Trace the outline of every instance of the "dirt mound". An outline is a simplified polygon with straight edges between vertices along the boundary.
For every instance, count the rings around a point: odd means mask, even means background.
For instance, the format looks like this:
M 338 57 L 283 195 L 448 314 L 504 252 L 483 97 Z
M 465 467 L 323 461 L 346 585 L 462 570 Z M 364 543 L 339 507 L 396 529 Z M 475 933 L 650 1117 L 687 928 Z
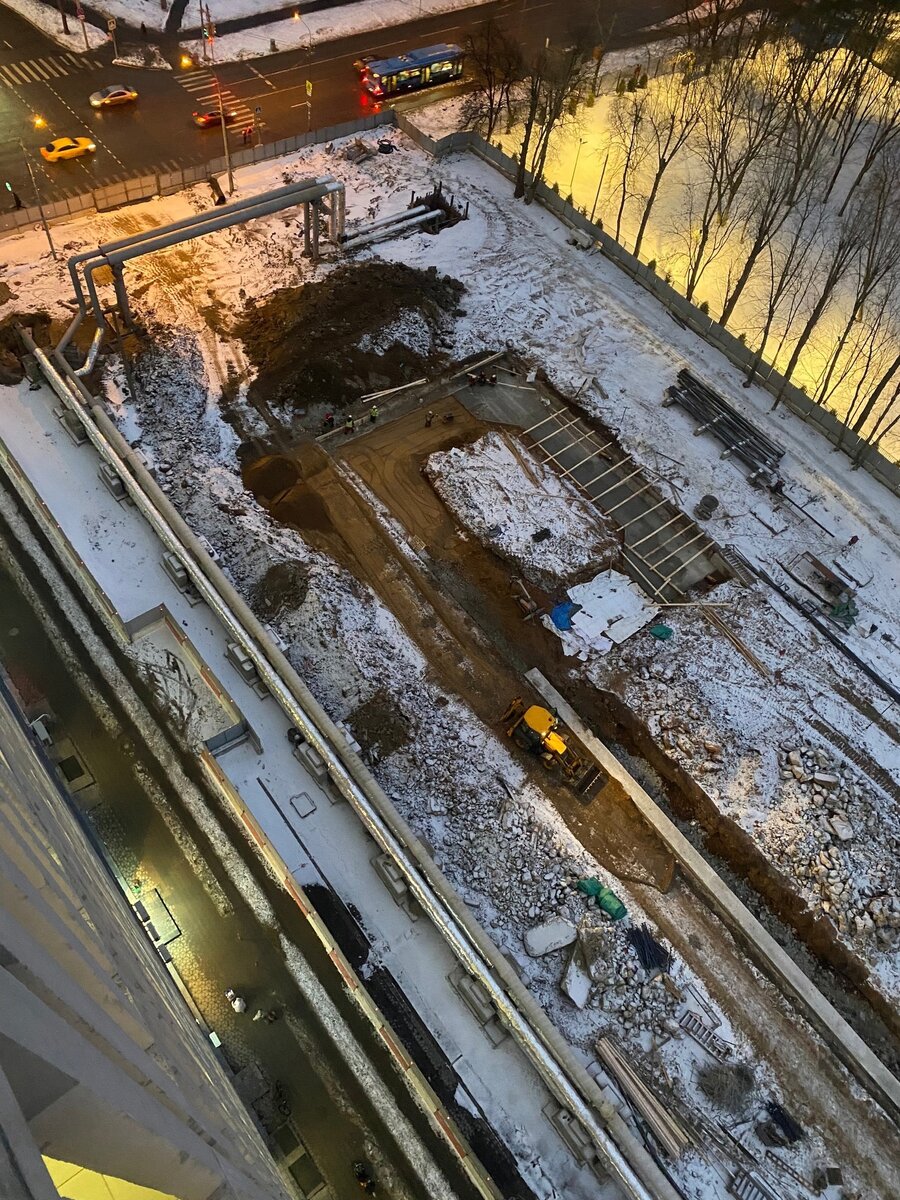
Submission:
M 270 621 L 279 617 L 286 611 L 292 611 L 301 607 L 306 597 L 309 584 L 309 573 L 306 567 L 298 561 L 287 561 L 272 565 L 257 583 L 250 597 L 253 609 L 263 620 Z
M 244 468 L 243 476 L 245 485 L 263 505 L 267 506 L 278 496 L 296 484 L 300 478 L 300 470 L 296 463 L 285 457 L 272 455 L 260 458 Z
M 373 260 L 341 266 L 320 281 L 297 287 L 279 289 L 245 312 L 234 330 L 243 340 L 249 360 L 259 373 L 248 392 L 250 401 L 304 408 L 317 402 L 339 410 L 364 393 L 405 383 L 439 364 L 443 357 L 442 338 L 449 316 L 457 310 L 464 285 L 431 269 L 424 271 L 401 264 Z
M 0 385 L 14 385 L 21 381 L 24 375 L 21 359 L 24 349 L 15 328 L 17 323 L 30 330 L 38 346 L 46 346 L 48 342 L 48 331 L 52 320 L 47 313 L 11 313 L 0 322 Z

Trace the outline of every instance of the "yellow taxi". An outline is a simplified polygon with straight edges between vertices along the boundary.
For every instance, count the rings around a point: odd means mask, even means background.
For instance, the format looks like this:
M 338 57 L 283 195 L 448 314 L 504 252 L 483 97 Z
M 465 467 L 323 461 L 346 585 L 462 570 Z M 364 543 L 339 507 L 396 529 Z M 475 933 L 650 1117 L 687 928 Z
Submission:
M 77 158 L 92 153 L 96 150 L 96 145 L 90 137 L 62 137 L 40 147 L 40 152 L 43 158 L 49 162 L 56 162 L 62 160 Z

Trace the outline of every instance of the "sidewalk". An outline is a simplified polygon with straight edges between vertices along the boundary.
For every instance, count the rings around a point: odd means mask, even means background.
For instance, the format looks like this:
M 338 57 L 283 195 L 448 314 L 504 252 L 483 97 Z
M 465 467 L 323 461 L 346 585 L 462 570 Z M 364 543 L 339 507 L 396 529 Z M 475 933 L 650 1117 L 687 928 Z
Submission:
M 263 745 L 260 754 L 247 742 L 220 758 L 217 763 L 301 886 L 311 882 L 320 870 L 341 901 L 358 913 L 375 946 L 363 974 L 384 967 L 435 1038 L 461 1084 L 455 1116 L 466 1133 L 478 1126 L 479 1108 L 519 1162 L 530 1185 L 545 1177 L 572 1200 L 597 1196 L 597 1175 L 578 1165 L 541 1110 L 550 1098 L 510 1038 L 493 1047 L 447 979 L 456 963 L 436 930 L 424 916 L 414 922 L 397 906 L 371 865 L 375 848 L 346 802 L 333 803 L 331 794 L 294 757 L 286 736 L 287 722 L 271 698 L 261 699 L 225 660 L 226 636 L 205 604 L 192 607 L 161 569 L 159 544 L 132 507 L 116 502 L 97 477 L 98 460 L 89 444 L 76 447 L 52 414 L 53 398 L 48 388 L 30 392 L 24 384 L 0 391 L 0 416 L 7 446 L 125 622 L 163 603 L 241 711 Z M 539 1161 L 538 1179 L 527 1173 Z

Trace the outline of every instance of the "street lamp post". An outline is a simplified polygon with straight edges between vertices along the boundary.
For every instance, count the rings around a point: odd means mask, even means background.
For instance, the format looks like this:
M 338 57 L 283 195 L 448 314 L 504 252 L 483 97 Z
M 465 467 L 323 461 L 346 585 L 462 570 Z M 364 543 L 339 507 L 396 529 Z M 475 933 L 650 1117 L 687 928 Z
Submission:
M 223 140 L 224 154 L 228 179 L 229 194 L 233 194 L 234 190 L 234 185 L 233 172 L 227 133 L 227 128 L 221 88 L 220 82 L 217 75 L 212 76 L 215 81 Z
M 607 151 L 599 179 L 594 202 L 591 213 L 591 223 L 593 223 L 603 181 L 608 162 L 609 155 L 609 151 Z
M 570 181 L 569 195 L 572 195 L 573 191 L 574 181 L 576 171 L 582 146 L 587 143 L 587 139 L 579 138 L 579 141 L 576 153 L 572 174 Z
M 42 225 L 48 241 L 49 248 L 54 259 L 58 258 L 44 211 L 40 194 L 35 176 L 23 142 L 20 139 L 20 146 L 35 195 L 40 215 Z

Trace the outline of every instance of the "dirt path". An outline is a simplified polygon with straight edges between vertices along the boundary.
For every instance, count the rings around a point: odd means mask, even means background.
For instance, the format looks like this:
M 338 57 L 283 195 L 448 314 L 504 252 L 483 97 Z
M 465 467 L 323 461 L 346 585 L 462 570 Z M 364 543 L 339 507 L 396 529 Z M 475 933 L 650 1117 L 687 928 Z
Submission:
M 643 907 L 665 932 L 677 954 L 703 979 L 711 995 L 776 1074 L 788 1108 L 799 1121 L 818 1128 L 835 1163 L 851 1167 L 873 1200 L 893 1200 L 900 1192 L 900 1130 L 859 1088 L 814 1032 L 777 990 L 760 976 L 715 916 L 704 907 L 681 880 L 665 898 L 647 886 L 634 889 Z

